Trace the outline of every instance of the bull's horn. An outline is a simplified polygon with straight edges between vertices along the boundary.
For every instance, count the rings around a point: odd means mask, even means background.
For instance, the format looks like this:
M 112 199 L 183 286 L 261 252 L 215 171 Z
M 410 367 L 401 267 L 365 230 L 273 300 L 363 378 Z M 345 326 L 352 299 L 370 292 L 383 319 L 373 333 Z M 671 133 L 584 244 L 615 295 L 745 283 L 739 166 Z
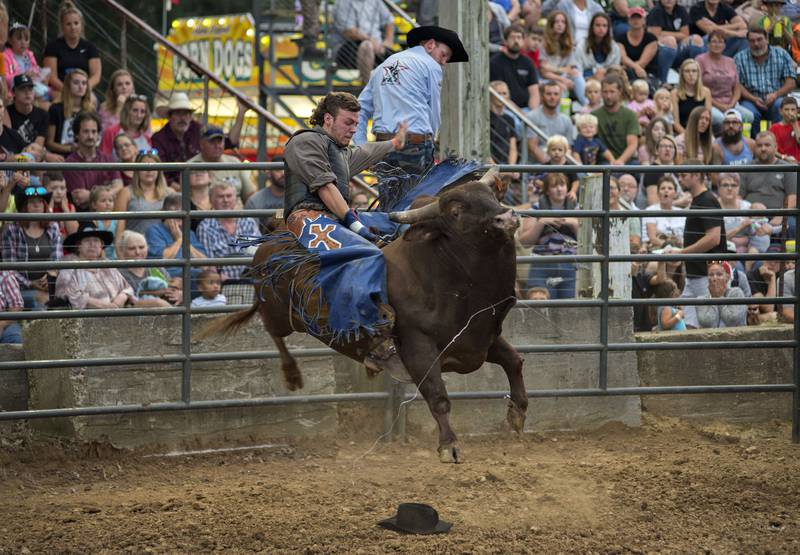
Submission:
M 419 208 L 411 209 L 403 211 L 393 212 L 389 214 L 390 221 L 391 220 L 398 223 L 411 224 L 422 221 L 432 219 L 439 215 L 439 205 L 438 200 Z
M 484 184 L 491 187 L 494 185 L 495 180 L 499 174 L 499 170 L 497 166 L 491 166 L 479 181 Z

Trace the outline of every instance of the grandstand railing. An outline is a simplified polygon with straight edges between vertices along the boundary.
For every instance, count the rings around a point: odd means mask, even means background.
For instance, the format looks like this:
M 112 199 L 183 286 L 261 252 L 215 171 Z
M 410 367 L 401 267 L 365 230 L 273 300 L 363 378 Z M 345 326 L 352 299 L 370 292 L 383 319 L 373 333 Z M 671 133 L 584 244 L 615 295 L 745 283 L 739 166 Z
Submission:
M 515 345 L 520 353 L 599 352 L 599 379 L 595 388 L 527 390 L 529 398 L 752 392 L 784 392 L 792 394 L 792 441 L 800 442 L 800 321 L 797 316 L 800 305 L 797 292 L 800 287 L 800 272 L 795 270 L 795 296 L 739 299 L 680 299 L 681 305 L 793 304 L 795 309 L 793 340 L 639 343 L 615 343 L 608 340 L 609 308 L 661 304 L 661 299 L 609 299 L 609 263 L 656 260 L 789 260 L 800 261 L 799 253 L 728 254 L 611 254 L 610 247 L 611 218 L 642 217 L 642 213 L 610 209 L 609 183 L 612 173 L 715 172 L 731 171 L 731 166 L 574 166 L 519 165 L 499 167 L 502 171 L 527 172 L 577 171 L 602 174 L 603 192 L 602 210 L 559 210 L 521 211 L 522 216 L 570 216 L 580 218 L 598 218 L 602 221 L 600 254 L 547 256 L 547 262 L 596 262 L 601 264 L 601 289 L 599 298 L 519 302 L 520 306 L 555 307 L 600 307 L 600 342 L 551 345 Z M 404 393 L 402 387 L 390 385 L 385 392 L 286 396 L 244 399 L 191 400 L 192 362 L 278 358 L 278 352 L 265 350 L 237 352 L 193 353 L 191 343 L 191 315 L 225 313 L 246 308 L 242 305 L 210 308 L 191 309 L 190 269 L 197 266 L 242 265 L 249 261 L 246 257 L 190 259 L 190 234 L 184 233 L 182 249 L 187 257 L 172 259 L 36 262 L 0 262 L 0 270 L 85 268 L 102 267 L 182 267 L 184 284 L 182 306 L 167 308 L 100 310 L 66 310 L 0 313 L 0 320 L 20 320 L 179 314 L 182 318 L 181 353 L 172 355 L 5 362 L 0 363 L 0 370 L 60 368 L 75 366 L 103 366 L 180 363 L 182 367 L 181 401 L 148 404 L 81 407 L 0 412 L 0 421 L 35 418 L 309 403 L 353 402 L 386 400 L 388 433 L 401 400 L 416 398 Z M 608 353 L 628 351 L 730 349 L 793 348 L 793 380 L 789 383 L 654 387 L 608 387 Z M 191 211 L 189 195 L 184 195 L 181 211 L 56 214 L 30 214 L 0 213 L 0 221 L 45 220 L 133 219 L 174 217 L 183 219 L 183 229 L 189 229 L 193 217 L 211 217 L 256 216 L 276 213 L 271 210 Z M 142 169 L 138 164 L 18 164 L 2 163 L 0 170 L 29 170 Z M 189 191 L 188 169 L 241 169 L 241 164 L 171 163 L 149 165 L 152 169 L 181 172 L 184 190 Z M 765 215 L 799 216 L 800 210 L 795 208 L 764 210 L 693 210 L 686 216 Z M 507 391 L 451 392 L 451 399 L 492 399 L 506 397 Z M 741 173 L 788 171 L 787 165 L 749 165 L 734 168 Z M 331 353 L 329 348 L 291 350 L 294 356 L 305 357 Z M 248 166 L 257 171 L 280 168 L 280 163 L 255 163 Z M 536 256 L 521 256 L 517 262 L 530 263 L 543 260 Z M 648 211 L 647 216 L 674 215 L 671 211 Z M 795 246 L 800 238 L 800 230 L 796 229 Z

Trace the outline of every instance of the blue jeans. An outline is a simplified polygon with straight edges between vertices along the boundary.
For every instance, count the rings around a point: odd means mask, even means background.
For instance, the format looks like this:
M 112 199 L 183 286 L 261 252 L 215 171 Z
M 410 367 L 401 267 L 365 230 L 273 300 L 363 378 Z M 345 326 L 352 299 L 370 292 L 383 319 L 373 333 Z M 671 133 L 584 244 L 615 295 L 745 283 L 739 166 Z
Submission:
M 761 110 L 753 103 L 748 100 L 741 100 L 739 104 L 744 108 L 753 114 L 751 137 L 755 138 L 760 131 L 760 126 L 762 119 L 766 118 L 771 122 L 776 123 L 781 121 L 780 108 L 782 102 L 782 98 L 777 98 L 773 104 L 766 110 Z
M 402 150 L 392 152 L 383 159 L 383 162 L 396 167 L 411 175 L 421 175 L 433 164 L 433 140 L 428 140 L 419 144 L 411 144 L 407 143 Z
M 726 45 L 722 55 L 733 58 L 739 51 L 748 49 L 748 43 L 746 38 L 742 37 L 731 37 L 726 40 Z M 707 51 L 708 47 L 708 34 L 703 37 L 705 50 Z
M 547 289 L 551 299 L 571 299 L 575 298 L 576 279 L 576 269 L 574 263 L 549 263 L 537 261 L 531 264 L 528 279 L 528 289 L 535 287 L 542 287 Z
M 573 92 L 576 99 L 582 106 L 585 106 L 588 102 L 585 96 L 585 80 L 583 76 L 579 73 L 576 77 L 571 76 L 567 77 L 573 82 L 574 86 Z
M 708 49 L 693 45 L 681 45 L 676 49 L 670 48 L 660 44 L 658 48 L 657 59 L 658 71 L 657 76 L 664 84 L 667 80 L 669 69 L 677 69 L 683 61 L 689 58 L 694 58 Z
M 37 300 L 38 290 L 32 288 L 28 289 L 21 288 L 20 291 L 24 302 L 24 306 L 25 310 L 44 310 L 45 307 Z
M 0 334 L 0 344 L 22 344 L 21 325 L 17 322 L 13 322 L 4 328 Z

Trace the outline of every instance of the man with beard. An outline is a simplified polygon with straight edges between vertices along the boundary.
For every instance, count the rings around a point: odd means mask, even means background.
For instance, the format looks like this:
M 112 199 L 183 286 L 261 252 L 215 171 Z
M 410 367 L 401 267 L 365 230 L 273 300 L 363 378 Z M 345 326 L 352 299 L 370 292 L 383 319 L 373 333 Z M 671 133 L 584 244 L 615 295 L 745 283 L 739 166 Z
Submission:
M 740 105 L 754 113 L 753 130 L 759 130 L 762 118 L 766 118 L 773 122 L 780 122 L 780 106 L 783 97 L 795 88 L 796 80 L 793 60 L 786 50 L 769 45 L 767 32 L 756 24 L 751 25 L 747 35 L 749 49 L 739 52 L 734 58 L 740 81 L 741 98 Z
M 614 157 L 611 165 L 623 165 L 637 162 L 635 157 L 638 147 L 638 138 L 641 131 L 636 113 L 622 105 L 622 94 L 624 86 L 620 76 L 610 75 L 604 78 L 602 82 L 602 88 L 603 106 L 592 112 L 598 119 L 598 137 L 609 149 Z
M 269 170 L 269 182 L 266 187 L 249 197 L 245 205 L 245 209 L 263 210 L 268 209 L 282 209 L 284 204 L 285 182 L 285 173 L 283 168 Z M 259 217 L 259 225 L 262 232 L 267 233 L 272 229 L 272 224 L 274 216 L 268 215 Z M 273 158 L 273 162 L 284 162 L 283 156 L 278 155 Z
M 167 124 L 152 136 L 152 146 L 158 150 L 160 161 L 165 162 L 185 162 L 200 153 L 200 141 L 203 130 L 201 124 L 192 118 L 194 109 L 186 93 L 176 91 L 171 97 L 168 104 L 156 107 L 156 114 L 162 118 L 167 118 Z M 239 102 L 239 109 L 234 123 L 225 139 L 224 148 L 232 148 L 238 145 L 247 107 Z M 180 183 L 180 172 L 164 172 L 168 183 Z
M 718 158 L 721 159 L 724 165 L 747 165 L 752 162 L 755 143 L 752 139 L 743 137 L 742 133 L 743 125 L 742 115 L 736 109 L 730 109 L 725 112 L 723 122 L 723 128 L 721 136 L 714 142 L 713 147 Z
M 755 146 L 755 164 L 787 165 L 787 172 L 769 172 L 745 173 L 741 174 L 740 193 L 741 197 L 751 203 L 762 203 L 769 209 L 796 208 L 797 177 L 792 165 L 777 158 L 777 147 L 775 137 L 771 132 L 762 132 L 757 135 Z M 773 229 L 773 236 L 781 232 L 782 216 L 774 216 L 769 223 Z M 789 228 L 789 237 L 794 237 L 795 219 L 790 217 L 788 224 Z
M 64 161 L 68 163 L 100 163 L 113 162 L 112 157 L 103 153 L 98 149 L 99 138 L 102 131 L 100 118 L 95 112 L 80 112 L 72 119 L 73 133 L 77 147 Z M 115 195 L 123 186 L 120 172 L 116 170 L 71 170 L 64 172 L 65 181 L 73 203 L 81 212 L 89 210 L 91 189 L 99 185 L 105 185 L 110 186 Z
M 551 82 L 541 85 L 542 104 L 529 114 L 529 118 L 544 134 L 548 138 L 558 134 L 567 138 L 570 145 L 575 141 L 576 135 L 575 127 L 570 118 L 559 111 L 562 90 L 561 85 L 555 82 Z M 528 150 L 540 164 L 548 161 L 547 153 L 542 147 L 544 143 L 532 132 L 528 132 Z
M 524 40 L 524 30 L 520 25 L 512 24 L 504 30 L 504 50 L 494 55 L 490 61 L 490 81 L 503 80 L 510 89 L 511 99 L 518 107 L 523 108 L 535 109 L 539 104 L 538 76 L 532 61 L 528 57 L 520 55 Z

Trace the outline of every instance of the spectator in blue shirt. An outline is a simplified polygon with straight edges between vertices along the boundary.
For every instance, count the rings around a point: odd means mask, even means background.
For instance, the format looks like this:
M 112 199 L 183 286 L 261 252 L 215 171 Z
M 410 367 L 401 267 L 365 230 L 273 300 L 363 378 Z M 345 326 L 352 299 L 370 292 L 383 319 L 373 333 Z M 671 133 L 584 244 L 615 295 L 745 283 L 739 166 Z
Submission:
M 755 24 L 749 28 L 747 36 L 749 48 L 738 53 L 734 58 L 740 81 L 741 96 L 740 105 L 754 113 L 753 130 L 759 130 L 761 118 L 767 118 L 773 122 L 781 122 L 780 107 L 783 97 L 795 88 L 796 80 L 793 61 L 786 50 L 769 45 L 767 31 Z
M 156 259 L 178 259 L 184 256 L 182 251 L 183 237 L 182 218 L 166 218 L 152 225 L 146 230 L 146 238 L 148 246 L 148 257 Z M 204 248 L 194 231 L 190 230 L 190 252 L 191 258 L 207 258 Z M 173 211 L 181 209 L 181 194 L 173 193 L 165 197 L 162 206 L 162 211 Z M 167 273 L 172 277 L 182 277 L 182 267 L 167 267 Z M 201 268 L 192 268 L 193 282 L 197 279 L 195 275 L 199 272 Z

